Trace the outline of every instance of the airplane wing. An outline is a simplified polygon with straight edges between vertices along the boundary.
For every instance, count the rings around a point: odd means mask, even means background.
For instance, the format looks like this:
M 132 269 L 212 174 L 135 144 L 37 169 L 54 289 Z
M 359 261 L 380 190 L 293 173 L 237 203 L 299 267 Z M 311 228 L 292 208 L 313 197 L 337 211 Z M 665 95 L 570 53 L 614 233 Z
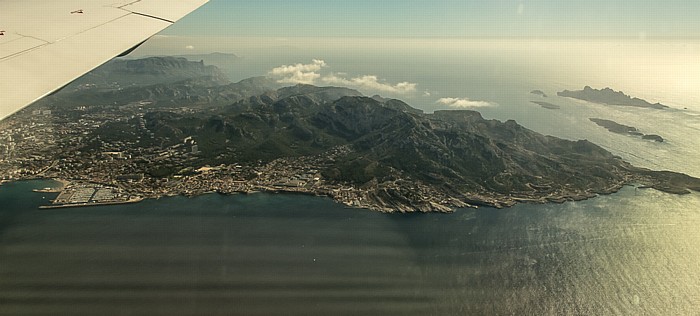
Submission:
M 0 120 L 68 84 L 72 81 L 116 56 L 130 51 L 152 36 L 209 1 L 207 0 L 71 0 L 67 1 L 25 0 L 1 0 L 0 5 Z

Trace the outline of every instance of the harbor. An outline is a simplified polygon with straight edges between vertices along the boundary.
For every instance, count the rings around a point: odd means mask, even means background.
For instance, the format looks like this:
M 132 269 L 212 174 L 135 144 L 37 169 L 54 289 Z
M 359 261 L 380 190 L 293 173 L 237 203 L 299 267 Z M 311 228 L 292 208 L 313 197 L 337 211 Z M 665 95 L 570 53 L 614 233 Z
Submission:
M 60 193 L 49 205 L 40 206 L 39 209 L 52 209 L 94 206 L 115 205 L 135 203 L 142 201 L 143 198 L 129 195 L 118 188 L 97 184 L 86 183 L 72 184 L 68 181 L 56 180 L 62 184 L 58 187 L 49 187 L 41 189 L 35 189 L 34 192 L 47 193 Z

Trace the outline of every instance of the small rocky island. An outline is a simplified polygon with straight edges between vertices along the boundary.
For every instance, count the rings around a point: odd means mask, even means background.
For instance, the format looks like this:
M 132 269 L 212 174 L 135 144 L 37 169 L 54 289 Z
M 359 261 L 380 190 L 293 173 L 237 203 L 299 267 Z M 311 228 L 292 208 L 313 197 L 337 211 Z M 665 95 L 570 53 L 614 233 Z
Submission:
M 678 173 L 653 171 L 634 166 L 587 140 L 571 141 L 543 135 L 523 127 L 513 120 L 503 121 L 485 119 L 478 112 L 465 110 L 439 111 L 427 114 L 399 100 L 365 96 L 353 89 L 305 85 L 277 88 L 271 80 L 255 78 L 235 83 L 225 81 L 215 69 L 181 59 L 157 58 L 143 61 L 113 62 L 89 75 L 103 84 L 98 88 L 80 82 L 0 122 L 0 139 L 13 139 L 12 156 L 0 156 L 0 173 L 5 179 L 56 178 L 70 180 L 75 192 L 63 195 L 70 204 L 83 204 L 106 200 L 110 202 L 176 195 L 191 196 L 214 192 L 225 194 L 264 192 L 291 192 L 329 197 L 348 206 L 387 212 L 450 212 L 456 208 L 486 206 L 500 208 L 520 203 L 559 203 L 613 193 L 626 185 L 637 184 L 667 192 L 682 194 L 700 190 L 700 179 Z M 154 70 L 136 84 L 120 85 L 139 74 L 129 69 L 132 63 L 145 63 Z M 604 122 L 616 130 L 630 130 Z
M 648 134 L 650 135 L 646 135 L 642 136 L 643 139 L 648 140 L 652 140 L 658 142 L 664 142 L 664 140 L 661 136 L 652 134 Z
M 562 108 L 558 105 L 547 102 L 541 101 L 531 101 L 532 103 L 540 105 L 543 108 L 553 110 L 559 109 Z
M 556 94 L 559 96 L 572 98 L 600 104 L 637 107 L 659 109 L 667 109 L 668 106 L 658 103 L 653 104 L 643 99 L 628 96 L 621 91 L 615 91 L 610 88 L 605 88 L 600 90 L 594 89 L 587 85 L 583 90 L 573 91 L 565 90 Z
M 532 90 L 530 93 L 534 95 L 535 95 L 546 98 L 547 97 L 548 97 L 546 93 L 540 90 Z
M 600 126 L 605 128 L 611 132 L 621 134 L 631 135 L 634 136 L 638 136 L 646 140 L 653 140 L 657 142 L 664 142 L 664 140 L 661 136 L 652 134 L 646 135 L 640 132 L 637 128 L 617 123 L 617 122 L 610 120 L 595 118 L 588 119 Z

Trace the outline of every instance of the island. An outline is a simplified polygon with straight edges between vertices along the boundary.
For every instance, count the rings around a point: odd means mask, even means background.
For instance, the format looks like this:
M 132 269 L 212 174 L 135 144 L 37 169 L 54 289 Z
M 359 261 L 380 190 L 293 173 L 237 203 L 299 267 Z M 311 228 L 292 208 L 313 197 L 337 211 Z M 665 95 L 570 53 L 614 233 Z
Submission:
M 554 110 L 559 109 L 560 109 L 560 106 L 558 105 L 547 102 L 539 101 L 531 101 L 532 103 L 537 104 L 546 109 Z
M 657 142 L 664 142 L 664 138 L 658 135 L 650 134 L 649 135 L 645 135 L 641 137 L 644 139 L 649 140 L 653 140 Z
M 175 195 L 195 196 L 208 193 L 231 194 L 266 192 L 286 192 L 324 196 L 351 207 L 386 212 L 451 212 L 457 208 L 486 206 L 498 208 L 509 207 L 519 203 L 562 203 L 616 192 L 626 185 L 637 184 L 671 193 L 682 194 L 700 190 L 700 180 L 680 173 L 655 171 L 636 167 L 587 140 L 571 141 L 543 135 L 523 127 L 513 120 L 503 121 L 485 119 L 478 112 L 466 110 L 445 110 L 428 114 L 397 99 L 364 96 L 358 91 L 341 87 L 321 87 L 303 84 L 278 88 L 266 78 L 255 78 L 236 83 L 220 82 L 216 70 L 197 62 L 161 57 L 165 60 L 148 60 L 150 78 L 122 87 L 123 78 L 117 78 L 114 88 L 87 89 L 75 88 L 61 91 L 0 122 L 0 148 L 0 176 L 9 181 L 39 178 L 58 178 L 71 182 L 54 202 L 67 207 L 129 202 Z M 129 66 L 123 62 L 104 66 L 114 69 L 108 74 L 98 68 L 93 76 L 118 76 L 118 70 Z M 186 70 L 191 78 L 183 82 L 180 77 Z M 127 77 L 135 76 L 134 72 L 125 71 Z M 168 76 L 178 76 L 176 81 L 169 81 Z
M 664 140 L 661 136 L 652 134 L 646 135 L 640 132 L 637 128 L 617 123 L 617 122 L 610 120 L 595 118 L 588 119 L 600 126 L 605 128 L 611 132 L 621 134 L 631 135 L 634 136 L 638 136 L 646 140 L 653 140 L 657 142 L 664 142 Z
M 596 103 L 608 105 L 626 106 L 657 109 L 666 109 L 670 107 L 659 103 L 658 102 L 653 104 L 645 100 L 628 96 L 621 91 L 615 91 L 610 88 L 605 88 L 600 90 L 591 88 L 590 86 L 585 86 L 583 90 L 573 91 L 565 90 L 557 93 L 558 96 L 572 98 L 586 101 Z
M 544 98 L 548 97 L 543 91 L 539 90 L 532 90 L 530 93 L 534 95 L 540 96 L 542 97 L 546 97 Z

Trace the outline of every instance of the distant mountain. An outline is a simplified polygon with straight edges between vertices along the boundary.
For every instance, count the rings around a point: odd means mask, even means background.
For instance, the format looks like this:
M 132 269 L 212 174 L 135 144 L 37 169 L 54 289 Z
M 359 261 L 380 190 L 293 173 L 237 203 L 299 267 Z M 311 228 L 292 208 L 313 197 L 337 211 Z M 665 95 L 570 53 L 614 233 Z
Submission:
M 189 54 L 172 56 L 175 57 L 184 58 L 188 60 L 197 62 L 202 61 L 208 65 L 213 65 L 218 67 L 222 69 L 226 69 L 230 68 L 243 59 L 235 54 L 227 53 L 213 52 L 215 53 L 203 54 Z
M 223 106 L 277 89 L 280 85 L 267 77 L 256 77 L 247 79 L 232 84 L 217 67 L 179 57 L 149 57 L 135 60 L 116 59 L 96 69 L 72 83 L 58 93 L 39 101 L 39 105 L 67 108 L 78 106 L 105 105 L 113 105 L 120 106 L 143 101 L 154 107 L 177 107 L 181 106 L 206 107 Z
M 172 57 L 150 57 L 141 59 L 115 59 L 99 67 L 73 82 L 62 91 L 70 92 L 81 89 L 116 89 L 137 86 L 144 86 L 160 84 L 168 84 L 198 78 L 206 78 L 206 85 L 216 86 L 230 83 L 226 75 L 215 66 L 206 65 L 202 61 L 194 62 L 184 58 Z
M 186 106 L 194 108 L 208 108 L 228 105 L 275 89 L 277 83 L 266 77 L 249 78 L 236 83 L 230 83 L 223 85 L 213 85 L 217 81 L 207 77 L 199 77 L 181 81 L 143 86 L 130 86 L 125 88 L 111 89 L 83 89 L 65 92 L 48 97 L 40 102 L 44 104 L 50 104 L 53 108 L 59 107 L 68 108 L 78 106 L 101 105 L 113 105 L 120 106 L 140 102 L 148 102 L 149 107 L 179 107 Z
M 617 92 L 609 88 L 605 88 L 601 90 L 594 89 L 587 85 L 583 90 L 573 91 L 565 90 L 556 94 L 559 96 L 564 97 L 568 97 L 601 104 L 612 105 L 628 106 L 659 109 L 667 109 L 668 106 L 658 103 L 652 104 L 645 100 L 637 98 L 633 98 L 625 94 L 621 91 Z

